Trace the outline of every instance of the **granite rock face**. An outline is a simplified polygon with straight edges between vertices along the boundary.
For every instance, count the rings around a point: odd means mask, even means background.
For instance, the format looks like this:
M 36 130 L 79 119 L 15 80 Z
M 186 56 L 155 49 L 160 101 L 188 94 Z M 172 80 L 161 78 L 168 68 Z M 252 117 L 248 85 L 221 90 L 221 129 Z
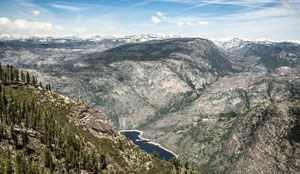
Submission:
M 300 159 L 299 141 L 300 123 L 300 104 L 299 100 L 290 100 L 292 101 L 267 102 L 253 109 L 246 114 L 240 116 L 234 124 L 232 129 L 224 144 L 221 151 L 214 158 L 214 165 L 219 167 L 218 168 L 219 173 L 262 173 L 298 173 L 300 169 L 299 163 Z
M 104 135 L 108 134 L 108 135 L 112 136 L 116 135 L 116 133 L 113 129 L 113 128 L 109 123 L 107 119 L 101 111 L 92 107 L 85 105 L 81 103 L 77 103 L 79 104 L 74 105 L 69 116 L 70 121 L 72 121 L 77 125 L 84 125 L 97 135 Z

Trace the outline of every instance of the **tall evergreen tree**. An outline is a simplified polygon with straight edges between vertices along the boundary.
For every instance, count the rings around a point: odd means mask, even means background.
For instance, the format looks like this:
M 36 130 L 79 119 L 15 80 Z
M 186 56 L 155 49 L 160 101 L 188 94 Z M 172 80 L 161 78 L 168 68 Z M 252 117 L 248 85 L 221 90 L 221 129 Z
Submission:
M 36 79 L 34 75 L 33 74 L 31 80 L 32 78 L 32 85 L 36 85 Z
M 39 82 L 39 88 L 40 86 L 43 90 L 43 87 L 42 82 Z
M 15 77 L 16 81 L 19 81 L 19 77 L 20 79 L 19 74 L 19 70 L 17 68 L 15 71 Z
M 30 76 L 28 72 L 26 74 L 26 83 L 29 84 L 30 84 L 31 80 L 30 82 Z
M 29 137 L 27 132 L 25 131 L 23 132 L 22 133 L 22 146 L 27 146 L 27 145 L 29 142 Z
M 15 173 L 18 174 L 27 174 L 28 172 L 27 160 L 26 159 L 24 155 L 19 152 L 18 152 L 15 157 Z
M 52 159 L 51 154 L 48 148 L 45 148 L 43 154 L 43 159 L 45 167 L 50 168 L 52 168 L 50 167 L 54 164 L 53 163 Z
M 100 160 L 100 166 L 101 164 L 100 168 L 101 170 L 105 170 L 107 168 L 107 164 L 105 156 L 102 154 L 101 153 Z
M 10 131 L 10 138 L 12 142 L 12 144 L 16 147 L 18 144 L 18 137 L 16 133 L 11 126 Z
M 3 72 L 2 67 L 1 61 L 0 63 L 0 79 L 2 79 Z
M 6 155 L 8 156 L 4 156 L 6 157 L 4 158 L 0 168 L 0 171 L 4 174 L 13 174 L 14 172 L 13 165 L 11 160 L 10 155 Z
M 21 81 L 24 82 L 25 82 L 25 75 L 23 71 L 21 71 Z
M 10 81 L 14 81 L 15 77 L 15 73 L 13 67 L 13 66 L 12 64 L 9 68 L 10 77 Z
M 4 128 L 2 124 L 0 124 L 0 143 L 4 137 Z

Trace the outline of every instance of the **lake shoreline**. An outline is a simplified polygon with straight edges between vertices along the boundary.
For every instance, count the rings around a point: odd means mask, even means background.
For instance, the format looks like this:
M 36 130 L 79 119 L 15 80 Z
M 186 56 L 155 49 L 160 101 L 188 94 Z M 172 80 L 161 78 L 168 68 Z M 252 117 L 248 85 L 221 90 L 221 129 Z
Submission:
M 176 157 L 177 159 L 178 157 L 178 155 L 172 151 L 162 146 L 161 144 L 151 141 L 151 139 L 149 139 L 142 137 L 143 133 L 143 131 L 138 130 L 134 130 L 135 129 L 131 130 L 122 130 L 117 132 L 121 134 L 123 132 L 137 132 L 139 133 L 138 137 L 139 139 L 147 141 L 148 143 L 159 147 L 160 148 L 170 153 Z

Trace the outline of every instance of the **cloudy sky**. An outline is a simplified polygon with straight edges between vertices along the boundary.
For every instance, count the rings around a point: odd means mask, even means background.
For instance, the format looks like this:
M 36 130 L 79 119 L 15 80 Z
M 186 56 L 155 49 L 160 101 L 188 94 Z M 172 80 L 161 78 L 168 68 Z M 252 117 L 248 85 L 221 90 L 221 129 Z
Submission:
M 83 36 L 88 35 L 122 35 L 145 34 L 165 34 L 180 35 L 197 36 L 214 39 L 240 37 L 241 38 L 257 39 L 262 38 L 284 40 L 291 39 L 300 40 L 300 0 L 195 0 L 80 0 L 67 0 L 63 1 L 43 0 L 0 0 L 0 34 L 37 35 L 79 35 Z

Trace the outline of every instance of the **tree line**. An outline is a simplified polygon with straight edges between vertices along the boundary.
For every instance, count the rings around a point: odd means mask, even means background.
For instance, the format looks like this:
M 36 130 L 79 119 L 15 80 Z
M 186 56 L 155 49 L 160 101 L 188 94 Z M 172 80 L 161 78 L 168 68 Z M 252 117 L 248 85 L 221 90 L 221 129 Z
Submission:
M 0 144 L 7 144 L 14 149 L 1 154 L 0 150 L 0 174 L 4 174 L 17 173 L 17 174 L 54 172 L 55 173 L 80 173 L 81 169 L 91 173 L 98 173 L 108 167 L 105 154 L 100 154 L 100 150 L 95 147 L 86 145 L 84 139 L 77 136 L 67 127 L 63 127 L 54 119 L 54 115 L 46 108 L 40 109 L 36 103 L 39 102 L 32 99 L 20 99 L 13 91 L 11 84 L 25 84 L 37 86 L 37 81 L 36 77 L 15 69 L 10 64 L 5 67 L 1 67 L 0 72 L 0 77 L 1 81 L 0 88 Z M 46 89 L 51 90 L 50 86 L 46 85 Z
M 0 78 L 1 82 L 5 85 L 14 84 L 24 84 L 31 85 L 37 87 L 39 86 L 40 87 L 47 90 L 51 90 L 51 88 L 50 84 L 45 84 L 47 85 L 43 86 L 42 82 L 38 82 L 37 77 L 33 75 L 30 75 L 29 72 L 24 72 L 23 70 L 19 70 L 13 67 L 13 65 L 11 65 L 7 64 L 6 66 L 2 66 L 1 62 L 0 65 Z

